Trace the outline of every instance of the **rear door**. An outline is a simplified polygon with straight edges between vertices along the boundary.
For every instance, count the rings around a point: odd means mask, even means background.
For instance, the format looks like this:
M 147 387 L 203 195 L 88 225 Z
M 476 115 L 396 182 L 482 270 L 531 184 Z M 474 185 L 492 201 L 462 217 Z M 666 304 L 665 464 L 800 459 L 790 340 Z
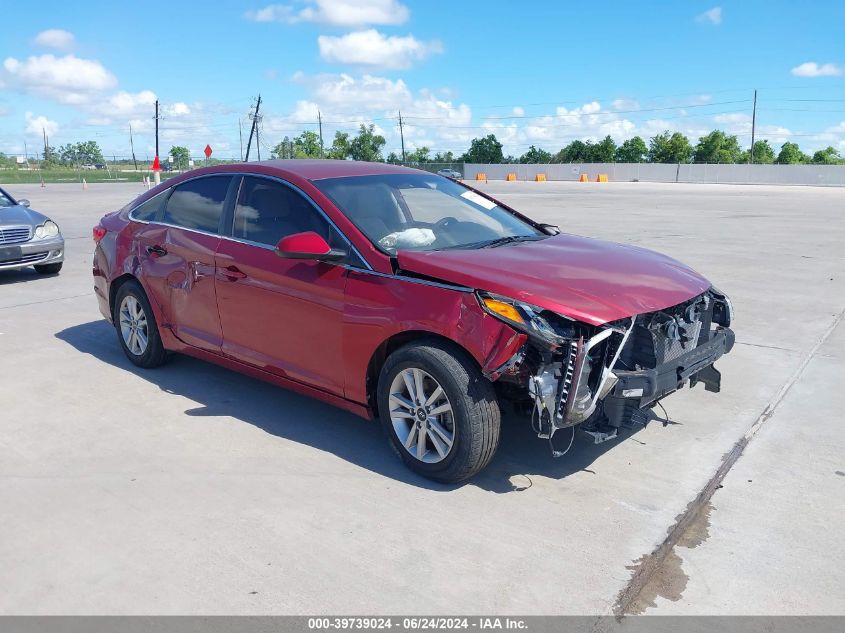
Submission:
M 158 214 L 158 220 L 136 233 L 145 284 L 160 306 L 165 320 L 164 327 L 169 327 L 180 340 L 195 347 L 217 352 L 221 350 L 222 336 L 215 289 L 215 271 L 214 254 L 220 241 L 219 233 L 225 208 L 234 184 L 233 176 L 226 175 L 214 175 L 196 178 L 177 185 L 167 199 Z
M 346 275 L 345 262 L 333 263 L 282 258 L 276 254 L 276 245 L 283 236 L 306 231 L 317 231 L 334 247 L 350 251 L 349 245 L 312 202 L 297 190 L 276 179 L 248 176 L 243 180 L 234 210 L 231 237 L 222 239 L 216 255 L 218 304 L 223 331 L 223 353 L 269 371 L 338 395 L 343 395 L 342 329 Z

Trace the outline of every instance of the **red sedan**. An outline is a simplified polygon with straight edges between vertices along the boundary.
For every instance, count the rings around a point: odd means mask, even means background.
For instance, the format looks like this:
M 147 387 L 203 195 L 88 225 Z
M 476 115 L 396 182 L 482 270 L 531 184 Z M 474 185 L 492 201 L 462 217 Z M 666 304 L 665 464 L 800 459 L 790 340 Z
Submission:
M 538 436 L 549 441 L 555 454 L 554 433 L 578 427 L 598 441 L 613 439 L 619 427 L 645 422 L 649 408 L 676 389 L 700 382 L 718 392 L 721 378 L 712 363 L 733 346 L 731 301 L 700 275 L 673 259 L 644 249 L 560 233 L 557 227 L 537 223 L 485 194 L 440 175 L 384 164 L 320 160 L 285 160 L 202 168 L 171 179 L 101 220 L 95 228 L 94 287 L 102 314 L 114 324 L 120 344 L 131 362 L 148 369 L 163 364 L 174 351 L 211 361 L 320 399 L 368 418 L 377 417 L 403 461 L 421 475 L 449 483 L 468 478 L 489 464 L 499 441 L 501 401 L 512 400 L 525 412 Z

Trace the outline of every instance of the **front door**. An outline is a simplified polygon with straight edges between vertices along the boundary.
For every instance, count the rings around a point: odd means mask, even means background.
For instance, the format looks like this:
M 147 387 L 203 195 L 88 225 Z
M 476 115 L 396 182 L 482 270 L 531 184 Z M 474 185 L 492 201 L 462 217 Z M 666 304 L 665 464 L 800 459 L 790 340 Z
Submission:
M 342 328 L 346 269 L 343 265 L 307 260 L 285 259 L 276 254 L 275 244 L 284 236 L 305 231 L 317 231 L 334 247 L 349 248 L 336 231 L 309 200 L 296 190 L 278 180 L 247 175 L 243 181 L 234 211 L 231 239 L 222 239 L 216 254 L 218 307 L 223 331 L 223 352 L 234 358 L 266 370 L 338 395 L 343 395 Z

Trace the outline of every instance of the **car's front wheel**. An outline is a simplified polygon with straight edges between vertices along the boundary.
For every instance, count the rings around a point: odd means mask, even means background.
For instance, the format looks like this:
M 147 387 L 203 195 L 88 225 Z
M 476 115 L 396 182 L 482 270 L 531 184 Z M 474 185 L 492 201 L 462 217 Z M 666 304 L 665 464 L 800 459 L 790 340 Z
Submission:
M 473 476 L 490 462 L 498 445 L 500 426 L 500 411 L 493 386 L 482 374 L 471 358 L 457 347 L 433 340 L 403 346 L 389 356 L 381 372 L 378 385 L 378 406 L 382 427 L 401 458 L 411 469 L 424 476 L 445 483 L 455 483 Z
M 130 361 L 143 368 L 153 368 L 161 365 L 167 361 L 168 355 L 162 344 L 153 312 L 143 289 L 138 282 L 131 280 L 121 285 L 116 294 L 113 319 L 119 342 Z

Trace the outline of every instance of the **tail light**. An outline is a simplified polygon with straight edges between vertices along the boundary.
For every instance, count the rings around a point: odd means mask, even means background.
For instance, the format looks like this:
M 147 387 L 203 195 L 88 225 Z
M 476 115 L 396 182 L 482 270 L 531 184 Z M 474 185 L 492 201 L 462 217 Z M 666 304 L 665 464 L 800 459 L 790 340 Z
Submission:
M 96 244 L 103 239 L 108 231 L 103 227 L 98 225 L 93 228 L 93 239 Z

